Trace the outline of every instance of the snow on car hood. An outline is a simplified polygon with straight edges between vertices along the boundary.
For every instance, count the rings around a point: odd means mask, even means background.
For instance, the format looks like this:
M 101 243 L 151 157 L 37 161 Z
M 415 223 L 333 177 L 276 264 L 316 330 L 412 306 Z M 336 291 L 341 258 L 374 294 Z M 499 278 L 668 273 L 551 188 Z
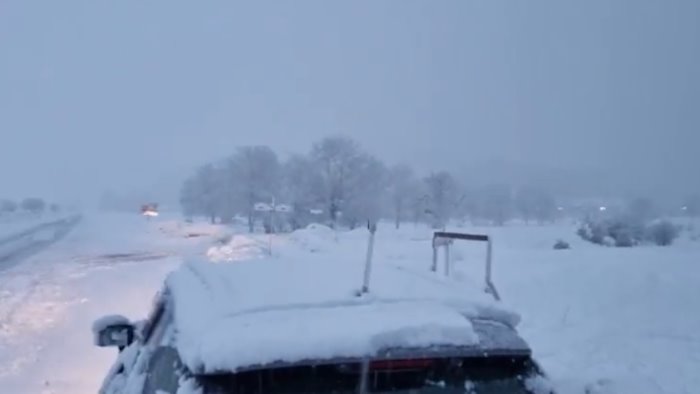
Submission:
M 479 341 L 467 317 L 493 319 L 514 327 L 520 319 L 518 315 L 503 308 L 478 289 L 467 289 L 464 285 L 428 272 L 416 272 L 377 261 L 373 267 L 370 293 L 357 297 L 364 267 L 354 259 L 323 255 L 297 254 L 286 250 L 285 257 L 272 257 L 218 264 L 205 261 L 189 261 L 168 277 L 167 285 L 173 298 L 177 348 L 183 361 L 191 370 L 203 373 L 225 370 L 229 371 L 251 365 L 342 357 L 359 357 L 373 354 L 382 349 L 394 347 L 445 345 L 473 345 Z

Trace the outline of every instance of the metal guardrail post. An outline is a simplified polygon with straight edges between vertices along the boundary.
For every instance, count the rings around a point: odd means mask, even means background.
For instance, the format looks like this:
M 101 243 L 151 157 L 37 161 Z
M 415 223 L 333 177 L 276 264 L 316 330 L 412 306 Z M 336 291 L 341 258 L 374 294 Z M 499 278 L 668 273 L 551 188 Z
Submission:
M 449 277 L 450 273 L 450 244 L 449 242 L 444 245 L 445 256 L 444 254 L 445 267 L 444 269 L 445 271 L 445 276 Z
M 371 267 L 373 254 L 375 235 L 377 228 L 376 223 L 371 223 L 373 224 L 368 224 L 368 229 L 370 233 L 367 252 L 363 283 L 361 293 L 369 293 L 369 286 L 371 271 Z
M 485 281 L 487 286 L 486 291 L 492 295 L 497 301 L 501 300 L 500 296 L 493 283 L 491 278 L 492 274 L 492 241 L 489 237 L 487 244 L 487 255 L 486 274 Z
M 434 238 L 432 243 L 433 249 L 433 256 L 431 270 L 433 272 L 437 272 L 438 249 L 438 245 L 437 247 L 435 240 Z
M 490 283 L 491 281 L 492 265 L 492 241 L 489 239 L 487 243 L 487 254 L 486 269 L 485 273 L 486 277 L 485 276 L 486 283 Z

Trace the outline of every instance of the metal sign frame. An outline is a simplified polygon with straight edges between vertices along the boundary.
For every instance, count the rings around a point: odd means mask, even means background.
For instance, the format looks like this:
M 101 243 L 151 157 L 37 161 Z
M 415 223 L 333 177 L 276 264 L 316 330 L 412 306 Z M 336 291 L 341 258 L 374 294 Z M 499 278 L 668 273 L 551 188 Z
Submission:
M 500 301 L 500 296 L 495 286 L 492 281 L 492 240 L 488 235 L 460 233 L 440 231 L 434 233 L 432 242 L 433 252 L 433 257 L 431 269 L 433 272 L 437 272 L 438 260 L 438 249 L 442 246 L 445 250 L 445 275 L 450 276 L 450 247 L 455 240 L 460 240 L 482 242 L 487 242 L 487 253 L 485 265 L 485 292 L 493 296 L 495 300 Z

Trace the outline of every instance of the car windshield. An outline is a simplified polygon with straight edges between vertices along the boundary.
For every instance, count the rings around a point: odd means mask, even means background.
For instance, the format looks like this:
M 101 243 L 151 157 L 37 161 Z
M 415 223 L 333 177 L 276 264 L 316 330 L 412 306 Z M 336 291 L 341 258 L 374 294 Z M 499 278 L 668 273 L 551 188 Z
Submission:
M 529 394 L 526 383 L 528 378 L 537 374 L 536 368 L 528 357 L 482 357 L 480 358 L 428 360 L 402 360 L 398 362 L 381 362 L 371 363 L 363 380 L 362 366 L 358 364 L 342 364 L 307 367 L 280 368 L 232 374 L 205 376 L 200 378 L 207 394 L 321 394 L 332 393 L 339 394 L 364 392 L 369 393 L 416 394 L 449 394 L 456 393 L 479 394 Z M 364 383 L 366 390 L 360 390 Z

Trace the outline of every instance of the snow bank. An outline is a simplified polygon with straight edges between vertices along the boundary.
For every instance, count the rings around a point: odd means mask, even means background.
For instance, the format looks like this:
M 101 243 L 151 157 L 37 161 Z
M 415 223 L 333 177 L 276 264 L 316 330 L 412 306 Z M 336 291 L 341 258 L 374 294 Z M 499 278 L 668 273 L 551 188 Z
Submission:
M 215 237 L 226 233 L 226 228 L 221 225 L 213 224 L 202 222 L 197 222 L 189 223 L 178 220 L 165 220 L 158 223 L 158 227 L 163 233 L 168 235 L 187 238 L 206 237 Z
M 306 250 L 313 252 L 326 251 L 331 247 L 336 235 L 334 230 L 327 226 L 320 224 L 309 224 L 306 228 L 297 230 L 290 234 L 289 239 Z
M 216 262 L 235 261 L 250 259 L 255 258 L 268 253 L 269 245 L 256 237 L 239 235 L 234 235 L 228 242 L 223 245 L 216 245 L 209 248 L 206 254 L 210 261 Z

